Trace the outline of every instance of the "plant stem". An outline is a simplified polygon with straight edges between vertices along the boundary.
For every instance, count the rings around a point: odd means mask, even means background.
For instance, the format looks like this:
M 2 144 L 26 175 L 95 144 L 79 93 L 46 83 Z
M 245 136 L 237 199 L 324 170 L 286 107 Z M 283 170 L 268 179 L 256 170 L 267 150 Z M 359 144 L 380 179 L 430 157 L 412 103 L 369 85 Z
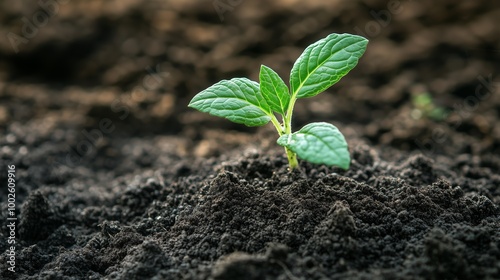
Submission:
M 296 154 L 292 151 L 285 147 L 285 152 L 286 152 L 289 163 L 289 165 L 290 171 L 291 171 L 299 167 L 299 166 Z
M 271 115 L 271 121 L 275 127 L 279 135 L 280 136 L 281 136 L 286 133 L 290 134 L 291 132 L 290 124 L 288 123 L 287 125 L 287 119 L 283 116 L 284 127 L 280 125 L 279 121 L 278 121 L 274 115 Z M 289 162 L 290 171 L 291 170 L 299 167 L 298 162 L 296 154 L 292 151 L 285 147 L 285 151 Z
M 280 136 L 284 134 L 285 130 L 286 129 L 282 127 L 279 122 L 274 115 L 270 115 L 271 119 L 271 121 L 275 127 L 279 135 Z
M 294 105 L 296 100 L 295 95 L 297 94 L 293 94 L 291 99 L 289 105 L 286 115 L 283 117 L 283 121 L 285 130 L 285 134 L 292 134 L 291 121 L 292 123 L 292 114 Z M 298 164 L 297 156 L 294 152 L 289 149 L 285 147 L 285 152 L 286 152 L 289 163 L 289 167 L 290 171 L 291 171 L 299 167 L 299 162 Z

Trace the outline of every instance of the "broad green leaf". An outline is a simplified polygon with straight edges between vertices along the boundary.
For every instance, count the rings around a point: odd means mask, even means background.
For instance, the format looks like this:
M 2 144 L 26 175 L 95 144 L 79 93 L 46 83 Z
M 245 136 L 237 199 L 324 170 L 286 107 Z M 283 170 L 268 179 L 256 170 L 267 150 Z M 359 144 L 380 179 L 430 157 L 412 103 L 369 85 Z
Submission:
M 245 78 L 236 78 L 229 80 L 223 80 L 215 84 L 196 95 L 191 101 L 188 106 L 215 116 L 226 118 L 234 122 L 244 124 L 248 126 L 259 126 L 267 124 L 271 120 L 270 116 L 272 113 L 270 108 L 260 91 L 258 83 Z
M 279 145 L 287 147 L 303 159 L 313 163 L 329 165 L 330 166 L 334 165 L 348 170 L 350 163 L 350 156 L 347 143 L 344 137 L 338 129 L 331 124 L 323 122 L 319 122 L 317 123 L 312 123 L 305 126 L 295 133 L 282 135 L 277 141 Z
M 290 79 L 291 91 L 297 98 L 312 97 L 322 92 L 337 82 L 357 65 L 359 59 L 365 52 L 368 40 L 360 36 L 348 34 L 332 34 L 307 47 L 294 64 L 291 72 Z
M 259 77 L 260 81 L 260 90 L 263 96 L 266 100 L 272 110 L 283 115 L 284 115 L 287 109 L 290 99 L 288 88 L 284 82 L 275 71 L 268 67 L 262 64 L 260 71 Z

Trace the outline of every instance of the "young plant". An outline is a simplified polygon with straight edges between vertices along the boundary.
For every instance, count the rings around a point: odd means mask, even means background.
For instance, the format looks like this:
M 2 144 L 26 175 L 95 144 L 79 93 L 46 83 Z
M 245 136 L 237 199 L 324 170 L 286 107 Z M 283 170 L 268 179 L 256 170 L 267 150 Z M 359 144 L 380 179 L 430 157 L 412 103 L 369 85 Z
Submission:
M 429 92 L 421 92 L 412 96 L 412 101 L 414 109 L 411 112 L 411 116 L 415 119 L 420 119 L 425 117 L 432 120 L 437 121 L 443 121 L 448 117 L 448 113 L 446 109 L 438 105 L 435 101 L 432 96 Z
M 255 82 L 245 78 L 234 78 L 230 80 L 223 80 L 197 94 L 191 101 L 188 106 L 215 116 L 223 117 L 235 122 L 250 126 L 261 126 L 271 122 L 277 130 L 279 137 L 277 143 L 285 148 L 289 163 L 290 171 L 298 167 L 297 156 L 312 163 L 330 165 L 334 165 L 347 170 L 350 164 L 350 156 L 346 140 L 339 130 L 331 124 L 323 122 L 311 123 L 292 133 L 292 116 L 295 103 L 299 98 L 313 97 L 322 92 L 337 82 L 357 65 L 359 59 L 365 52 L 368 40 L 360 36 L 348 34 L 331 34 L 307 47 L 294 64 L 290 74 L 290 90 L 277 73 L 267 66 L 261 65 L 259 77 L 260 83 Z M 281 123 L 276 116 L 280 115 Z

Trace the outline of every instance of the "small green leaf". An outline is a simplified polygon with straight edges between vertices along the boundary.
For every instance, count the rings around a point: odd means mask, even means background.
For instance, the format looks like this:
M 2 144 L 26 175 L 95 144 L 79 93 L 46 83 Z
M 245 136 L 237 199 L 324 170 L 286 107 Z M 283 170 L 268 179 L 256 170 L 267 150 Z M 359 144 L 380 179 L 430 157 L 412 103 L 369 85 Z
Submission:
M 331 166 L 334 165 L 344 169 L 348 169 L 350 164 L 350 156 L 347 143 L 344 137 L 338 129 L 331 124 L 323 122 L 319 122 L 317 123 L 312 123 L 305 126 L 295 133 L 282 135 L 276 142 L 280 145 L 289 148 L 301 158 L 310 162 L 318 164 L 323 164 Z
M 312 97 L 322 92 L 337 82 L 357 65 L 359 59 L 365 52 L 368 40 L 360 36 L 348 34 L 332 34 L 307 47 L 295 63 L 291 71 L 290 82 L 292 92 L 297 98 Z
M 259 77 L 260 81 L 260 90 L 263 96 L 266 100 L 272 110 L 283 115 L 284 115 L 287 109 L 290 99 L 288 88 L 284 82 L 275 71 L 265 65 L 261 65 Z
M 260 91 L 258 83 L 245 78 L 236 78 L 229 80 L 223 80 L 215 84 L 196 95 L 187 106 L 212 115 L 226 118 L 234 122 L 244 124 L 248 126 L 259 126 L 267 124 L 271 120 L 270 116 L 272 113 L 270 108 Z

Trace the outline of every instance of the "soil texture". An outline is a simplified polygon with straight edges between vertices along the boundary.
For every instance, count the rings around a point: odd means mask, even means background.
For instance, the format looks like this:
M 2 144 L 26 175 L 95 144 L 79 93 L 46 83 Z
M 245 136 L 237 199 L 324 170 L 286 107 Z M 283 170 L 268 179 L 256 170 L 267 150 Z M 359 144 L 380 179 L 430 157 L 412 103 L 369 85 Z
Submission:
M 0 3 L 0 146 L 0 220 L 0 279 L 367 279 L 500 279 L 500 5 L 498 1 L 363 0 L 357 1 L 207 1 L 85 0 L 32 2 L 8 0 Z M 221 79 L 246 76 L 256 81 L 261 63 L 273 68 L 287 81 L 292 64 L 306 46 L 331 33 L 361 34 L 371 41 L 358 66 L 338 84 L 316 97 L 297 101 L 294 130 L 312 121 L 325 121 L 335 125 L 346 135 L 352 159 L 349 171 L 300 161 L 301 169 L 290 173 L 284 151 L 276 143 L 277 135 L 271 125 L 253 129 L 186 108 L 192 96 Z M 9 166 L 15 166 L 15 212 L 10 214 L 8 179 Z M 10 270 L 11 246 L 15 246 L 15 273 Z M 7 226 L 16 217 L 14 232 Z

